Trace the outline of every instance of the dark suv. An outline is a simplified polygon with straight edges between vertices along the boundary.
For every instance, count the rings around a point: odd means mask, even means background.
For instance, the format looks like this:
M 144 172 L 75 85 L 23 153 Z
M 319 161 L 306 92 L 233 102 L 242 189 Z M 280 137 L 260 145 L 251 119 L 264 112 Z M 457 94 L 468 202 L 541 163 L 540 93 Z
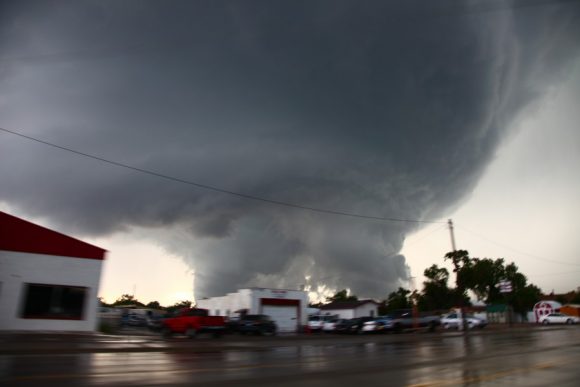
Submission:
M 236 329 L 239 333 L 246 334 L 250 333 L 259 334 L 276 335 L 277 327 L 275 323 L 269 316 L 265 315 L 252 315 L 250 314 L 240 317 L 236 324 Z

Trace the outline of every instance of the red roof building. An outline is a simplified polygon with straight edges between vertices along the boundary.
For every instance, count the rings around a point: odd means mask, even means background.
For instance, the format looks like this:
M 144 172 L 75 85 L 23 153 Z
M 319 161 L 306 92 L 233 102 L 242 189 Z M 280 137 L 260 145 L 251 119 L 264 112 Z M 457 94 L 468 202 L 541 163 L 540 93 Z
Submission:
M 71 237 L 49 229 L 0 211 L 0 250 L 33 253 L 51 255 L 103 260 L 105 256 L 106 250 L 81 241 Z
M 102 265 L 107 250 L 0 211 L 0 302 L 0 330 L 84 331 L 91 331 L 96 328 L 97 316 L 97 297 Z

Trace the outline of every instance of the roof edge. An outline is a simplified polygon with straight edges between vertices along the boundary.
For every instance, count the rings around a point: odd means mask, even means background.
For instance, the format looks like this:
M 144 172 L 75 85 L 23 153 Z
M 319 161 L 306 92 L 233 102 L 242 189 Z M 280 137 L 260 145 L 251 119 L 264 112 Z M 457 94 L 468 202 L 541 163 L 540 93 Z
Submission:
M 105 259 L 106 250 L 75 238 L 20 218 L 10 214 L 0 211 L 0 250 L 27 253 L 32 253 L 48 255 L 101 260 Z

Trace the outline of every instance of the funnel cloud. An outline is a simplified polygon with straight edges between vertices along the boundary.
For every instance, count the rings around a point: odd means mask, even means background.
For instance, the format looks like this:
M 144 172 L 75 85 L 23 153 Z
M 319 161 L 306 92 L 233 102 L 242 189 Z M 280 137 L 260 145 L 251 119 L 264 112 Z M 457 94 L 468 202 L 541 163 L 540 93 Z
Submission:
M 569 2 L 475 1 L 330 1 L 222 1 L 202 2 L 86 1 L 20 2 L 6 2 L 0 15 L 0 126 L 99 157 L 182 179 L 262 198 L 312 207 L 372 216 L 426 221 L 439 220 L 468 196 L 516 120 L 542 102 L 544 96 L 560 84 L 579 55 L 580 5 Z M 21 213 L 44 218 L 76 235 L 105 236 L 138 229 L 169 251 L 180 256 L 195 270 L 198 296 L 215 296 L 245 286 L 348 288 L 361 297 L 383 297 L 409 279 L 407 263 L 399 253 L 406 236 L 422 225 L 416 222 L 390 222 L 333 215 L 274 205 L 193 187 L 103 163 L 32 142 L 6 133 L 0 133 L 0 200 Z

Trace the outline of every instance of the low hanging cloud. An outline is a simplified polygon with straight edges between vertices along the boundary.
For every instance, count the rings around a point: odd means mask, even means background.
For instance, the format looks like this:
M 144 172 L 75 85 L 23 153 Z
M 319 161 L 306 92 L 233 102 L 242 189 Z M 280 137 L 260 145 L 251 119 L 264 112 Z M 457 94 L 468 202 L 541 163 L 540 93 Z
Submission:
M 0 126 L 108 159 L 186 180 L 272 200 L 369 216 L 419 220 L 438 219 L 468 196 L 512 124 L 565 78 L 569 67 L 579 56 L 580 6 L 569 2 L 474 1 L 302 2 L 214 1 L 210 2 L 60 1 L 6 4 L 0 16 Z M 195 268 L 199 295 L 218 295 L 246 285 L 296 287 L 302 284 L 347 288 L 362 296 L 381 297 L 409 279 L 404 256 L 399 255 L 405 236 L 422 225 L 415 222 L 389 222 L 340 216 L 277 206 L 164 180 L 50 148 L 0 132 L 0 200 L 26 214 L 45 218 L 76 235 L 106 235 L 138 228 Z

